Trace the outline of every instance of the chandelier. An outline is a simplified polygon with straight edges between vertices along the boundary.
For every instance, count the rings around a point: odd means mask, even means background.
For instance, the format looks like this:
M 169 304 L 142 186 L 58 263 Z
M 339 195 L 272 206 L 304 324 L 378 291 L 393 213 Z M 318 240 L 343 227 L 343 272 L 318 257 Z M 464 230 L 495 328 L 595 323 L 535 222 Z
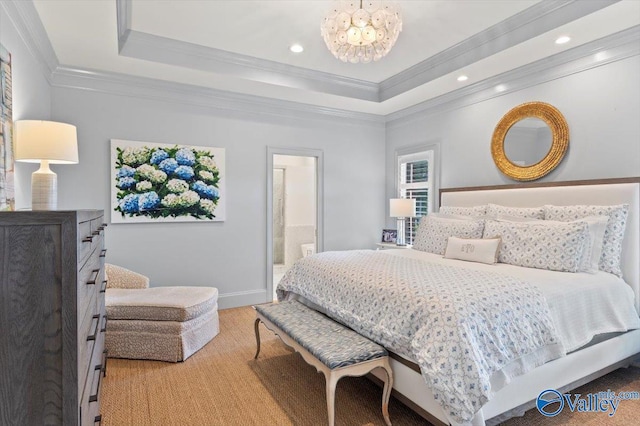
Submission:
M 338 1 L 321 23 L 321 34 L 328 48 L 335 57 L 345 62 L 356 63 L 360 62 L 367 63 L 372 60 L 376 61 L 387 55 L 395 43 L 402 28 L 402 21 L 399 9 L 395 2 L 387 1 Z

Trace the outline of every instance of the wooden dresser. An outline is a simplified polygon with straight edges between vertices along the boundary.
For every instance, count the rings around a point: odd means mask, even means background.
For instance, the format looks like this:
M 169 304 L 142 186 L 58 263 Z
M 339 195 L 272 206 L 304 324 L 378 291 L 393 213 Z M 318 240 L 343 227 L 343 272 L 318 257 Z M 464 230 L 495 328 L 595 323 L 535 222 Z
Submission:
M 79 211 L 34 211 L 0 212 L 0 426 L 53 425 L 76 426 L 100 424 L 100 380 L 106 372 L 106 354 L 104 348 L 106 321 L 104 295 L 106 284 L 104 270 L 105 253 L 104 238 L 105 223 L 102 210 L 83 210 Z

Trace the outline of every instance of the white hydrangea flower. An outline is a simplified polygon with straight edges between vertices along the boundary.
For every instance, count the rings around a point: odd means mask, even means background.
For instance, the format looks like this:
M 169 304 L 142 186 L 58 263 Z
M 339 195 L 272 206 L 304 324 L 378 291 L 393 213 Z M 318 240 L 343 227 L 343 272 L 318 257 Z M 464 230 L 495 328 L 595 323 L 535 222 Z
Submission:
M 166 207 L 174 207 L 178 205 L 178 196 L 174 194 L 169 194 L 161 200 L 161 204 Z
M 122 154 L 123 162 L 127 165 L 131 166 L 137 164 L 137 161 L 135 153 L 135 149 L 131 147 L 126 147 L 123 152 Z
M 145 181 L 138 182 L 136 185 L 136 190 L 142 192 L 150 190 L 152 187 L 152 183 L 148 181 L 145 180 Z
M 213 173 L 209 172 L 211 171 L 202 170 L 200 171 L 199 172 L 199 177 L 206 181 L 212 181 L 214 178 Z
M 141 147 L 134 149 L 134 154 L 138 163 L 142 164 L 148 162 L 150 158 L 151 154 L 151 150 L 149 147 L 143 146 L 145 147 Z
M 199 203 L 201 208 L 207 212 L 208 213 L 213 214 L 214 211 L 216 207 L 215 203 L 211 200 L 207 199 L 201 199 Z
M 172 192 L 175 193 L 181 193 L 186 191 L 190 188 L 187 182 L 183 180 L 179 179 L 172 179 L 168 181 L 167 185 L 167 189 Z
M 148 164 L 142 164 L 141 166 L 137 167 L 137 171 L 143 178 L 148 179 L 150 180 L 153 173 L 156 169 L 152 166 Z
M 207 156 L 203 156 L 198 159 L 199 163 L 206 169 L 211 172 L 215 171 L 217 170 L 217 166 L 215 160 L 212 158 Z
M 189 207 L 193 205 L 194 205 L 200 201 L 200 196 L 194 191 L 188 190 L 178 195 L 178 204 L 183 207 Z
M 152 182 L 157 183 L 163 183 L 167 178 L 167 174 L 164 172 L 160 170 L 153 170 L 149 178 Z

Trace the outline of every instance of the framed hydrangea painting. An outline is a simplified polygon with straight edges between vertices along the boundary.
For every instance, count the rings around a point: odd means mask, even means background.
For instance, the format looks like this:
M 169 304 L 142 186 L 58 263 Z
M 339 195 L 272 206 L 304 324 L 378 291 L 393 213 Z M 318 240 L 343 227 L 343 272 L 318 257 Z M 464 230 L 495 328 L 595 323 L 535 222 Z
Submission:
M 225 149 L 220 148 L 152 143 L 111 139 L 111 190 L 112 202 L 111 223 L 224 221 L 226 208 L 225 179 Z

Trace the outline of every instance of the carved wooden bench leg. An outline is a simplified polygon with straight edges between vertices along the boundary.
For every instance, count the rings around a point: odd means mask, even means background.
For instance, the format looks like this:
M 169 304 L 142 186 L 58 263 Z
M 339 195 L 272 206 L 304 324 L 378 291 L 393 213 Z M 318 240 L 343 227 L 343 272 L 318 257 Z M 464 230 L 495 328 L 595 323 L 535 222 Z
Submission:
M 261 346 L 259 328 L 260 318 L 256 318 L 254 325 L 254 329 L 256 338 L 257 346 L 257 350 L 254 359 L 257 359 L 259 355 Z

